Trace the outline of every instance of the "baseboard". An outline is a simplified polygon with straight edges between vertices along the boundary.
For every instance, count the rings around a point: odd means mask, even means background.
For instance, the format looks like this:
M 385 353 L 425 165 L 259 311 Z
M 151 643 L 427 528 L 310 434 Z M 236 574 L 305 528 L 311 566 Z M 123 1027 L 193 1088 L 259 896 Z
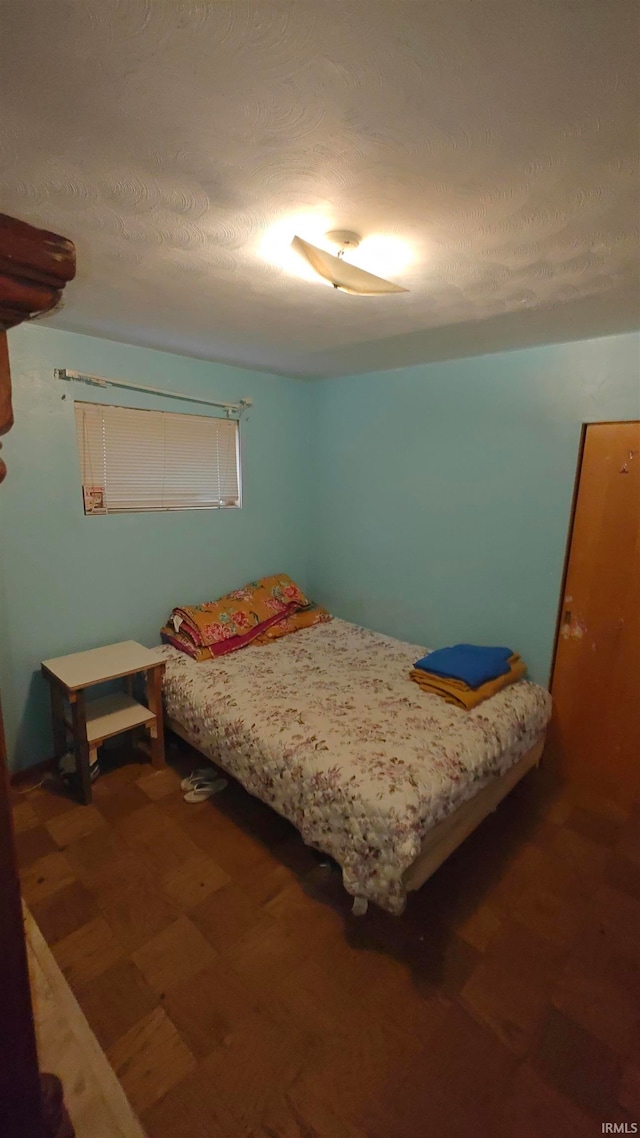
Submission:
M 38 782 L 46 774 L 54 770 L 56 763 L 55 758 L 49 758 L 38 763 L 23 770 L 10 773 L 9 777 L 10 785 L 15 788 L 19 789 L 32 783 Z

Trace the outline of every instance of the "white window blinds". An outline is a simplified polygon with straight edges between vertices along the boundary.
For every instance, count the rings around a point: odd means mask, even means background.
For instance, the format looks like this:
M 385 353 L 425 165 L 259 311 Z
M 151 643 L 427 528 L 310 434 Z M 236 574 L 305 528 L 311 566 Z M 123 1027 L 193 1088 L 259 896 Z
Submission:
M 233 507 L 240 506 L 239 435 L 237 421 L 206 416 L 145 410 L 75 401 L 76 428 L 81 470 L 85 513 L 104 513 Z

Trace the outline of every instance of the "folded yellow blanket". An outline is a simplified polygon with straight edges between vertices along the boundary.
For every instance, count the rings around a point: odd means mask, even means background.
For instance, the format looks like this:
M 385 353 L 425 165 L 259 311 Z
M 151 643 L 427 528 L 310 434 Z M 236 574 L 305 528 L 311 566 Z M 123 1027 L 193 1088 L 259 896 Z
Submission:
M 516 653 L 509 659 L 509 672 L 490 681 L 476 689 L 472 689 L 462 681 L 430 674 L 419 669 L 412 669 L 410 676 L 425 692 L 439 696 L 449 703 L 462 709 L 471 710 L 506 687 L 522 678 L 526 672 L 526 665 Z
M 478 691 L 487 686 L 488 683 L 493 683 L 499 680 L 507 680 L 509 673 L 499 676 L 476 689 L 471 688 L 465 681 L 458 678 L 451 677 L 447 677 L 421 669 L 413 668 L 412 674 L 417 672 L 422 679 L 431 686 L 443 687 L 443 690 L 450 691 Z M 507 663 L 510 669 L 514 665 L 520 661 L 520 654 L 514 653 L 508 658 Z M 415 681 L 419 683 L 417 676 Z

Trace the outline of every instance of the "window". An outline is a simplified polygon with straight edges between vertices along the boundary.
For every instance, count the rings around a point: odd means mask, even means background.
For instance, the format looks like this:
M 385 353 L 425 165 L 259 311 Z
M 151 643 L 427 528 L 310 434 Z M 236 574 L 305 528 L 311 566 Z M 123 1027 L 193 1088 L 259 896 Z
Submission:
M 240 507 L 239 431 L 237 421 L 207 416 L 162 412 L 75 401 L 76 430 L 81 470 L 85 514 Z

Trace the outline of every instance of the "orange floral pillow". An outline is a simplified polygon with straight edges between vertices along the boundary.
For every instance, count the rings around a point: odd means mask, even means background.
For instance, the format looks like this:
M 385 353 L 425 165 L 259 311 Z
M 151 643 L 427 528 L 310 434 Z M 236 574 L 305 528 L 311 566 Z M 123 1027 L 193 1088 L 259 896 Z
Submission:
M 330 621 L 332 617 L 328 611 L 320 606 L 312 603 L 308 608 L 285 616 L 265 630 L 252 642 L 256 645 L 265 644 L 299 630 Z
M 187 606 L 174 609 L 168 622 L 174 630 L 189 638 L 196 647 L 211 647 L 214 654 L 222 654 L 252 641 L 266 628 L 287 614 L 308 606 L 310 601 L 287 574 L 278 574 L 252 582 L 213 602 L 207 602 L 198 606 Z
M 235 601 L 257 605 L 264 605 L 272 612 L 278 611 L 282 612 L 288 606 L 294 604 L 300 607 L 305 607 L 309 605 L 310 601 L 295 582 L 287 574 L 276 574 L 250 583 L 215 602 L 201 606 L 203 610 L 217 609 L 226 602 Z

